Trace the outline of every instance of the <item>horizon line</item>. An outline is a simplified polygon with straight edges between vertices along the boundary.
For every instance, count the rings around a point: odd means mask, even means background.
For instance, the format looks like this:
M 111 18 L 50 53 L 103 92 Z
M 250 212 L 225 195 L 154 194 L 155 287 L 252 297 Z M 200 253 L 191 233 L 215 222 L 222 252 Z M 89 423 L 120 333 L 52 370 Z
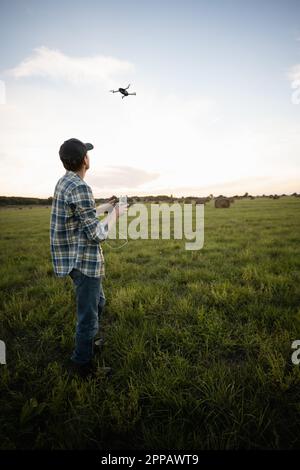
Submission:
M 189 195 L 185 196 L 177 196 L 172 193 L 170 194 L 156 194 L 158 195 L 152 194 L 138 195 L 136 194 L 132 195 L 126 194 L 126 197 L 131 198 L 160 197 L 164 197 L 180 199 L 185 198 L 206 198 L 211 196 L 212 194 L 213 198 L 221 196 L 225 198 L 240 197 L 248 197 L 252 196 L 257 197 L 270 196 L 274 195 L 283 196 L 292 196 L 300 193 L 295 192 L 291 193 L 279 193 L 275 192 L 259 194 L 253 194 L 246 192 L 243 194 L 235 194 L 230 196 L 226 196 L 222 194 L 215 196 L 212 192 L 208 195 L 204 196 Z M 38 196 L 17 196 L 9 195 L 11 196 L 4 195 L 0 195 L 0 198 L 11 198 L 34 199 L 53 199 L 53 196 L 44 197 Z M 109 196 L 107 197 L 94 197 L 94 199 L 108 199 L 113 196 Z

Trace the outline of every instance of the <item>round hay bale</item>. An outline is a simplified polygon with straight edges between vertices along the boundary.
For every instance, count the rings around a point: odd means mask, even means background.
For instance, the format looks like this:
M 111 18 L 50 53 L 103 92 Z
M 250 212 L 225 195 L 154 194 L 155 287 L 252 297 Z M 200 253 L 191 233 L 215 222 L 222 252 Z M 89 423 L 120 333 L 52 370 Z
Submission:
M 230 206 L 230 200 L 226 198 L 218 198 L 216 199 L 215 200 L 215 208 L 229 208 Z

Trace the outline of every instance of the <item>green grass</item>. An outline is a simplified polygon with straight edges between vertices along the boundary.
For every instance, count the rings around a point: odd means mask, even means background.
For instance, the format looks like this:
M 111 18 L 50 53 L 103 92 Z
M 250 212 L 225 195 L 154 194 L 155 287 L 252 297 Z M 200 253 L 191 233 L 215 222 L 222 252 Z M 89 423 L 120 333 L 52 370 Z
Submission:
M 169 449 L 300 448 L 300 367 L 291 363 L 291 343 L 300 337 L 300 200 L 292 196 L 275 200 L 266 198 L 251 200 L 238 200 L 228 209 L 215 209 L 211 204 L 205 205 L 205 238 L 203 250 L 186 252 L 182 240 L 144 240 L 130 241 L 122 249 L 114 249 L 103 243 L 106 262 L 106 275 L 104 286 L 107 302 L 103 318 L 103 329 L 107 344 L 98 359 L 100 365 L 110 365 L 115 372 L 110 380 L 101 376 L 85 381 L 67 375 L 67 364 L 72 350 L 75 327 L 75 303 L 71 278 L 57 279 L 53 274 L 49 249 L 49 225 L 50 209 L 43 208 L 5 209 L 0 211 L 1 238 L 0 263 L 0 339 L 5 341 L 7 349 L 7 365 L 0 366 L 0 447 L 6 449 L 57 449 L 96 448 Z

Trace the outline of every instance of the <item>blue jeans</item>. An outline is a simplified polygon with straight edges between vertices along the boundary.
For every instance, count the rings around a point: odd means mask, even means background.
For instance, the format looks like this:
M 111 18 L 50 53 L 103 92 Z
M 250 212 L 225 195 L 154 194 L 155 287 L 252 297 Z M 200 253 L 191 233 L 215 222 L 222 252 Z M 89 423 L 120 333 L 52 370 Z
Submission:
M 73 269 L 69 274 L 73 281 L 76 294 L 77 316 L 77 320 L 75 340 L 75 348 L 71 357 L 72 361 L 80 364 L 84 364 L 88 362 L 92 359 L 94 351 L 94 338 L 97 334 L 102 314 L 103 308 L 105 304 L 105 296 L 103 290 L 101 277 L 91 277 L 87 276 L 77 269 Z

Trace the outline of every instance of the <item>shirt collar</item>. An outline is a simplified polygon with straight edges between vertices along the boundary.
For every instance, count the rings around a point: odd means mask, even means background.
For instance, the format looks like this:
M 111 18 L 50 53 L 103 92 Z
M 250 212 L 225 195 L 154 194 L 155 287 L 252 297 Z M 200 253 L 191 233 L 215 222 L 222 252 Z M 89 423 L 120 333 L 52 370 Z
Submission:
M 75 172 L 70 170 L 66 170 L 66 175 L 78 177 L 81 181 L 83 179 Z

